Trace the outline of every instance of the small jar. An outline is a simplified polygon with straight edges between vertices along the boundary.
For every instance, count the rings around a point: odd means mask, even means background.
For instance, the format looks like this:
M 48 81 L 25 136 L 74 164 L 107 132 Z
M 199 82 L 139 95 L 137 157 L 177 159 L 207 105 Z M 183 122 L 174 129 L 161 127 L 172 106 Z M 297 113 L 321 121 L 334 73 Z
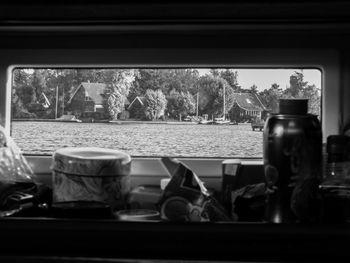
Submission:
M 342 135 L 332 135 L 327 137 L 327 159 L 325 179 L 325 183 L 333 184 L 337 185 L 338 184 L 344 184 L 349 170 L 349 161 L 347 158 L 347 148 L 348 142 L 350 138 L 346 136 Z
M 350 167 L 349 150 L 350 137 L 342 135 L 332 135 L 327 137 L 327 161 L 325 167 L 324 179 L 320 185 L 323 206 L 323 214 L 322 216 L 323 222 L 330 223 L 339 223 L 346 222 L 350 217 L 350 193 L 349 170 Z

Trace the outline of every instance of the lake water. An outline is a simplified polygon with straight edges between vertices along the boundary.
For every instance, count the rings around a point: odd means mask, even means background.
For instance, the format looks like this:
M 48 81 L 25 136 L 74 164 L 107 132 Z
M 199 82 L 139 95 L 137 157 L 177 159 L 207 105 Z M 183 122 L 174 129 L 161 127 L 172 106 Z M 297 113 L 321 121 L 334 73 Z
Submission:
M 157 157 L 162 156 L 185 157 L 224 157 L 228 158 L 235 157 L 262 157 L 262 132 L 258 131 L 252 131 L 250 124 L 226 125 L 171 124 L 134 123 L 130 124 L 100 123 L 87 123 L 33 122 L 18 122 L 14 121 L 12 124 L 12 136 L 17 144 L 24 153 L 33 154 L 51 154 L 57 149 L 68 146 L 85 147 L 91 146 L 116 149 L 123 151 L 133 156 L 140 156 Z

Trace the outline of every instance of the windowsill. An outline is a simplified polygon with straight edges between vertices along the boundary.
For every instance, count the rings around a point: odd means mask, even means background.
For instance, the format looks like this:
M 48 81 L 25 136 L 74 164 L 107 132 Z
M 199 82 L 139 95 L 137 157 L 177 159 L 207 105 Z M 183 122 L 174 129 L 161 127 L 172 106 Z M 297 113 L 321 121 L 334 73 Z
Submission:
M 161 158 L 144 157 L 133 157 L 131 165 L 131 179 L 132 187 L 135 187 L 139 185 L 146 184 L 159 185 L 161 179 L 169 177 L 168 173 L 161 161 Z M 177 158 L 190 167 L 201 179 L 208 187 L 216 190 L 220 190 L 221 186 L 222 165 L 221 164 L 224 159 L 192 158 Z M 263 180 L 263 161 L 258 159 L 242 159 L 242 164 L 243 166 L 240 185 L 252 184 L 260 182 Z M 51 170 L 52 156 L 26 156 L 27 159 L 39 181 L 51 186 Z

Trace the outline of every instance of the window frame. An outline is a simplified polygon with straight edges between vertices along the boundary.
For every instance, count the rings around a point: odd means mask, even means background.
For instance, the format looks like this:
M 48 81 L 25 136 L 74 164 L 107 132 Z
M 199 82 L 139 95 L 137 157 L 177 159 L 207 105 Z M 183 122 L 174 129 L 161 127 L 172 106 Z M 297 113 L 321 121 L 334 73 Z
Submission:
M 322 120 L 323 142 L 329 134 L 339 134 L 342 114 L 340 114 L 342 104 L 340 98 L 341 83 L 340 76 L 339 53 L 333 49 L 270 49 L 266 48 L 252 49 L 151 49 L 82 49 L 40 49 L 0 50 L 0 87 L 7 87 L 0 89 L 0 125 L 4 126 L 6 131 L 10 132 L 11 122 L 11 103 L 12 73 L 15 68 L 75 68 L 79 67 L 86 68 L 145 68 L 149 67 L 160 68 L 189 67 L 198 68 L 206 68 L 210 67 L 227 68 L 313 68 L 321 70 L 322 96 Z M 215 159 L 199 158 L 186 158 L 188 164 L 201 176 L 216 177 L 221 175 L 220 165 L 222 160 L 219 158 Z M 138 174 L 168 176 L 156 165 L 152 165 L 160 158 L 145 158 L 135 158 L 133 174 Z M 262 165 L 262 160 L 253 159 L 253 164 L 257 161 Z M 211 167 L 205 163 L 212 163 Z M 249 164 L 249 158 L 245 161 Z

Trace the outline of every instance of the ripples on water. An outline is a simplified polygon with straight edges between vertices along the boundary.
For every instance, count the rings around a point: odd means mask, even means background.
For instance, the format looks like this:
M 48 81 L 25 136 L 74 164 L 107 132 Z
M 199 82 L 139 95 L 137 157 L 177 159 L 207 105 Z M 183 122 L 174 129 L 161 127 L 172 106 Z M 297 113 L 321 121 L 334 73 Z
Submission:
M 12 136 L 17 144 L 24 153 L 31 154 L 51 154 L 56 150 L 63 147 L 73 146 L 80 147 L 91 147 L 91 146 L 116 149 L 123 151 L 133 156 L 145 156 L 152 157 L 156 156 L 197 157 L 262 157 L 262 132 L 256 131 L 252 131 L 250 124 L 228 125 L 204 125 L 188 124 L 184 125 L 176 124 L 124 124 L 102 123 L 70 123 L 48 122 L 12 122 Z

